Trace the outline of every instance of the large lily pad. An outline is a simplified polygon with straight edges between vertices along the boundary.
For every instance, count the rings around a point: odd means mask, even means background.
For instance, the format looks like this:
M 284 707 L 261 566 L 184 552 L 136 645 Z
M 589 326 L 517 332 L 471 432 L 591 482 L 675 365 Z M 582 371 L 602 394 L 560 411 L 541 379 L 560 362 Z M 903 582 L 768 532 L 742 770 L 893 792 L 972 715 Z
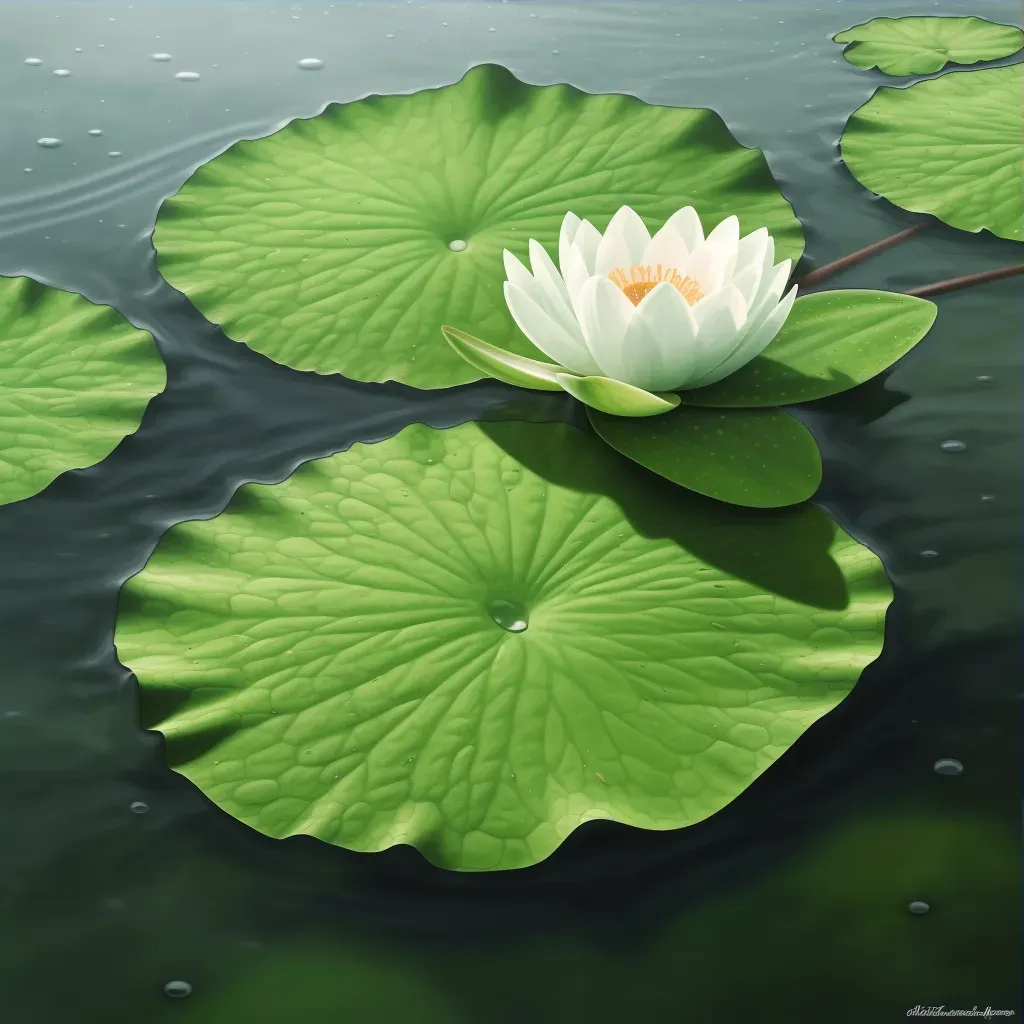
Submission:
M 714 385 L 680 393 L 683 403 L 715 407 L 766 407 L 806 402 L 845 391 L 873 377 L 893 364 L 927 334 L 937 316 L 937 305 L 926 299 L 884 291 L 850 289 L 814 293 L 798 298 L 782 330 L 762 354 Z
M 49 287 L 31 279 L 0 277 L 0 505 L 35 495 L 66 470 L 89 467 L 105 458 L 125 436 L 137 429 L 147 402 L 165 386 L 166 374 L 151 334 L 136 328 L 112 308 L 91 303 L 80 295 Z
M 803 247 L 801 227 L 775 184 L 761 152 L 738 145 L 718 115 L 707 109 L 661 107 L 624 95 L 589 95 L 567 85 L 537 87 L 524 84 L 503 68 L 486 64 L 472 69 L 456 84 L 402 96 L 375 96 L 329 107 L 315 118 L 296 120 L 268 138 L 238 143 L 203 167 L 160 210 L 154 236 L 160 271 L 231 337 L 288 366 L 367 381 L 397 380 L 421 388 L 440 388 L 479 379 L 481 372 L 448 348 L 439 329 L 448 323 L 522 356 L 536 351 L 515 326 L 502 295 L 504 247 L 525 258 L 530 237 L 555 252 L 562 215 L 570 209 L 602 230 L 623 203 L 634 207 L 653 229 L 684 205 L 694 204 L 707 228 L 736 213 L 744 233 L 766 224 L 775 237 L 778 258 L 798 259 Z
M 884 73 L 896 76 L 926 74 L 937 71 L 950 62 L 963 65 L 1003 58 L 1019 50 L 1024 43 L 1024 31 L 1015 26 L 990 22 L 976 17 L 948 17 L 912 16 L 900 18 L 878 17 L 839 33 L 833 37 L 836 42 L 849 44 L 843 49 L 843 56 L 849 63 L 864 69 L 876 67 Z
M 273 837 L 306 833 L 353 850 L 378 851 L 399 843 L 413 844 L 438 866 L 467 870 L 519 867 L 546 858 L 579 823 L 600 817 L 656 830 L 699 822 L 731 801 L 846 695 L 880 648 L 890 589 L 878 559 L 811 506 L 769 516 L 723 506 L 672 487 L 617 455 L 594 436 L 564 424 L 492 423 L 440 431 L 414 424 L 389 440 L 305 464 L 279 486 L 243 486 L 221 516 L 172 528 L 144 570 L 123 587 L 116 632 L 118 655 L 139 678 L 144 721 L 166 736 L 168 762 L 236 818 Z
M 1024 118 L 1020 97 L 1024 77 L 1023 64 L 949 74 L 901 89 L 883 86 L 850 117 L 841 140 L 841 155 L 852 173 L 864 186 L 907 210 L 932 214 L 956 228 L 974 232 L 986 229 L 1001 237 L 1020 240 L 1024 237 L 1024 152 L 1021 141 Z

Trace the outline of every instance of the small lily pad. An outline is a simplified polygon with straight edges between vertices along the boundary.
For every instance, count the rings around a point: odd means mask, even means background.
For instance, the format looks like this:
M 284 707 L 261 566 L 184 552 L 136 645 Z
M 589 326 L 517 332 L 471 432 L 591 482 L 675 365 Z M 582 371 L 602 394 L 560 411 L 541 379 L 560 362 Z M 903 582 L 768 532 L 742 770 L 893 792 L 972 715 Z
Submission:
M 866 381 L 893 364 L 927 334 L 937 315 L 937 306 L 928 300 L 892 292 L 850 289 L 815 293 L 798 298 L 781 332 L 758 357 L 714 385 L 680 393 L 684 403 L 712 407 L 767 407 L 805 402 L 842 392 Z
M 229 336 L 290 367 L 370 381 L 396 380 L 420 388 L 442 388 L 479 379 L 483 373 L 445 344 L 440 327 L 448 323 L 516 355 L 535 356 L 535 349 L 514 324 L 502 294 L 504 248 L 525 258 L 530 237 L 555 253 L 562 218 L 569 209 L 603 230 L 619 206 L 631 205 L 654 229 L 688 203 L 696 207 L 707 229 L 735 213 L 745 233 L 766 225 L 775 238 L 777 258 L 798 259 L 803 247 L 801 228 L 759 151 L 739 145 L 718 115 L 707 109 L 654 106 L 627 95 L 589 95 L 567 85 L 531 87 L 500 67 L 483 64 L 449 87 L 330 105 L 317 117 L 295 120 L 268 138 L 238 143 L 202 167 L 160 209 L 154 235 L 160 272 Z
M 565 425 L 499 422 L 437 430 L 415 424 L 388 440 L 307 463 L 280 485 L 244 485 L 219 517 L 172 527 L 143 571 L 124 585 L 115 629 L 118 655 L 139 679 L 144 722 L 165 735 L 167 761 L 224 810 L 271 837 L 307 834 L 349 849 L 369 852 L 410 843 L 437 865 L 462 870 L 515 868 L 545 859 L 580 823 L 600 817 L 650 829 L 672 829 L 705 819 L 732 800 L 845 696 L 880 649 L 891 591 L 878 559 L 810 505 L 768 516 L 710 502 L 642 471 L 591 434 Z
M 26 277 L 0 277 L 0 505 L 38 494 L 64 471 L 91 466 L 105 458 L 124 437 L 137 429 L 148 401 L 165 387 L 166 373 L 151 334 L 136 328 L 111 307 L 96 305 L 82 296 L 45 285 Z
M 842 55 L 849 63 L 864 69 L 876 67 L 884 73 L 896 76 L 926 74 L 937 71 L 950 62 L 963 65 L 999 59 L 1013 54 L 1024 45 L 1024 31 L 1015 26 L 995 23 L 976 17 L 911 16 L 899 18 L 876 18 L 839 33 L 832 38 L 838 43 L 847 43 Z
M 780 409 L 717 409 L 682 406 L 672 412 L 640 420 L 607 415 L 588 408 L 589 417 L 597 433 L 615 449 L 658 475 L 706 496 L 737 505 L 760 508 L 775 508 L 803 502 L 815 492 L 821 481 L 821 461 L 818 447 L 809 431 L 796 419 Z
M 1005 239 L 1024 239 L 1024 150 L 1021 145 L 1024 114 L 1021 104 L 1024 64 L 948 74 L 903 88 L 882 87 L 850 117 L 841 140 L 841 155 L 853 175 L 866 187 L 906 210 L 932 214 L 951 226 L 976 233 L 984 228 Z

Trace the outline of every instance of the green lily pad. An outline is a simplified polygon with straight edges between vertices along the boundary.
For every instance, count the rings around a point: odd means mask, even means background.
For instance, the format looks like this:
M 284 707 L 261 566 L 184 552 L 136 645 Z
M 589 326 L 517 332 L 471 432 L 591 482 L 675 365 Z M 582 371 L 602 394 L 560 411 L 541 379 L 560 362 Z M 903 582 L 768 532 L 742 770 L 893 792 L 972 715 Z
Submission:
M 1020 147 L 1024 117 L 1020 100 L 1024 65 L 1018 65 L 948 74 L 904 88 L 881 87 L 850 117 L 841 140 L 841 155 L 853 175 L 866 187 L 906 210 L 931 214 L 954 227 L 974 232 L 986 229 L 1000 237 L 1018 240 L 1024 239 L 1024 150 Z
M 91 466 L 105 458 L 124 437 L 137 429 L 148 401 L 165 387 L 166 372 L 150 334 L 133 326 L 113 308 L 93 304 L 82 296 L 45 285 L 26 277 L 0 277 L 0 504 L 17 501 L 40 492 L 64 471 Z
M 775 238 L 777 258 L 798 259 L 803 247 L 801 228 L 760 152 L 738 144 L 718 115 L 708 109 L 659 107 L 625 95 L 589 95 L 567 85 L 537 87 L 524 84 L 502 67 L 474 67 L 457 84 L 407 95 L 377 96 L 330 106 L 317 117 L 296 120 L 268 138 L 238 143 L 204 166 L 160 210 L 154 234 L 160 272 L 229 336 L 288 366 L 367 381 L 394 380 L 429 390 L 465 383 L 483 376 L 445 344 L 439 329 L 449 323 L 517 355 L 535 356 L 535 349 L 515 326 L 502 295 L 504 248 L 525 259 L 530 237 L 555 253 L 563 215 L 570 209 L 603 230 L 618 207 L 631 204 L 653 230 L 687 203 L 695 206 L 707 230 L 734 213 L 746 233 L 766 224 Z
M 838 43 L 847 43 L 842 55 L 849 63 L 864 69 L 877 68 L 884 73 L 894 76 L 928 74 L 939 70 L 949 62 L 963 65 L 1003 58 L 1014 53 L 1024 45 L 1024 32 L 1016 26 L 993 23 L 977 17 L 949 17 L 912 16 L 899 18 L 878 17 L 839 33 L 832 38 Z
M 588 408 L 588 416 L 597 433 L 616 450 L 660 476 L 696 492 L 732 504 L 757 508 L 776 508 L 803 502 L 814 493 L 821 481 L 821 458 L 812 434 L 797 420 L 780 409 L 736 409 L 725 411 L 683 405 L 664 415 L 641 419 L 611 416 Z
M 814 293 L 797 299 L 782 330 L 762 354 L 731 375 L 710 386 L 680 393 L 684 403 L 712 407 L 766 407 L 804 402 L 843 392 L 873 377 L 897 361 L 927 334 L 937 315 L 937 306 L 927 299 L 890 292 L 852 289 Z
M 770 516 L 709 502 L 645 473 L 590 434 L 566 425 L 501 422 L 437 430 L 414 424 L 391 439 L 304 464 L 282 484 L 242 486 L 222 515 L 170 529 L 149 563 L 122 591 L 115 637 L 119 657 L 139 679 L 144 721 L 165 735 L 168 762 L 229 814 L 272 837 L 306 833 L 351 850 L 376 851 L 411 843 L 436 865 L 463 870 L 513 868 L 541 861 L 583 821 L 600 817 L 651 829 L 674 829 L 704 819 L 731 801 L 848 693 L 880 649 L 890 590 L 878 559 L 810 505 Z

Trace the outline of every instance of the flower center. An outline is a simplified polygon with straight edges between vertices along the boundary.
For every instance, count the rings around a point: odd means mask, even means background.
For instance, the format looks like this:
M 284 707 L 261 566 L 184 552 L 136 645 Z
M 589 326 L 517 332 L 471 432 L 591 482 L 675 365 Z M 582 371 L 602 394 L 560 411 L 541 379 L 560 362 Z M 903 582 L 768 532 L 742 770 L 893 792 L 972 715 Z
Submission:
M 643 299 L 658 283 L 666 282 L 672 285 L 691 306 L 704 297 L 704 292 L 696 281 L 690 277 L 680 275 L 677 269 L 660 265 L 634 265 L 627 268 L 616 268 L 607 276 L 626 296 L 636 307 Z

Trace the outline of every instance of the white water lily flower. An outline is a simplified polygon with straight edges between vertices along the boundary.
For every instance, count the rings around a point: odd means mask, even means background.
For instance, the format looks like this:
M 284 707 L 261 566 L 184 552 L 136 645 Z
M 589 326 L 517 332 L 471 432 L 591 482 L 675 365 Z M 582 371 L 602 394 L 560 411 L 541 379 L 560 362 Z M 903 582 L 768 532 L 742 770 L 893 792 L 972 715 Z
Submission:
M 728 216 L 705 238 L 699 216 L 691 206 L 677 211 L 652 238 L 640 216 L 624 205 L 613 217 L 603 235 L 589 222 L 567 212 L 560 231 L 558 268 L 540 243 L 529 240 L 530 270 L 506 249 L 504 253 L 506 303 L 516 323 L 531 342 L 558 365 L 520 358 L 446 327 L 445 336 L 461 355 L 493 375 L 527 387 L 563 388 L 590 405 L 619 415 L 653 415 L 678 405 L 678 396 L 663 393 L 702 387 L 721 380 L 757 356 L 777 334 L 791 310 L 797 286 L 784 293 L 792 265 L 789 259 L 774 264 L 774 241 L 764 226 L 741 238 L 737 216 Z

